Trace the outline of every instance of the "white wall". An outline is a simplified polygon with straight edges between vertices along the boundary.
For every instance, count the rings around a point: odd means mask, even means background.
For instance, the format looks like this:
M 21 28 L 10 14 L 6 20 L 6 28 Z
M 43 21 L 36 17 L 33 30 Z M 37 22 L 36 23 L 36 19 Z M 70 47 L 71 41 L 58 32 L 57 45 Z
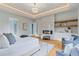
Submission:
M 66 20 L 78 19 L 77 15 L 78 17 L 77 10 L 71 10 L 73 11 L 68 11 L 56 14 L 56 16 L 55 21 L 59 21 Z M 71 29 L 72 33 L 73 33 L 77 34 L 78 32 L 78 27 L 71 27 Z M 64 27 L 57 28 L 55 27 L 56 32 L 57 31 L 63 31 L 63 33 L 65 28 L 66 30 L 66 27 L 62 28 Z M 64 30 L 62 30 L 62 29 L 63 29 Z
M 64 33 L 65 26 L 63 29 L 62 27 L 58 28 L 54 27 L 54 21 L 58 21 L 67 20 L 78 19 L 77 15 L 78 17 L 77 12 L 77 10 L 70 10 L 72 11 L 67 11 L 59 13 L 52 15 L 51 15 L 37 19 L 36 20 L 36 21 L 38 25 L 38 33 L 41 34 L 42 34 L 42 30 L 47 29 L 48 29 L 48 28 L 50 24 L 50 29 L 57 31 L 58 30 L 59 31 L 63 31 Z M 77 35 L 78 31 L 78 27 L 74 27 L 72 28 L 71 29 L 72 33 L 76 33 Z
M 25 17 L 14 15 L 16 14 L 12 14 L 7 12 L 0 11 L 0 33 L 9 32 L 10 32 L 10 28 L 9 23 L 10 22 L 9 18 L 15 18 L 18 22 L 17 21 L 18 25 L 18 30 L 17 28 L 18 32 L 18 35 L 25 34 L 31 34 L 31 28 L 30 30 L 31 25 L 30 25 L 32 22 L 33 21 Z M 25 32 L 22 28 L 22 23 L 26 23 L 27 25 L 27 30 Z
M 37 34 L 37 23 L 35 21 L 33 24 L 33 34 Z
M 68 20 L 77 19 L 78 18 L 77 15 L 77 10 L 70 10 L 72 11 L 68 11 L 59 13 L 56 14 L 56 18 L 55 21 L 57 21 Z
M 19 16 L 6 12 L 0 11 L 0 33 L 9 32 L 10 32 L 9 23 L 9 19 L 10 17 L 15 18 L 18 20 L 18 35 L 25 34 L 31 34 L 31 25 L 33 22 L 34 21 L 25 17 Z M 35 23 L 36 22 L 38 27 L 37 30 L 34 30 L 38 32 L 38 34 L 42 34 L 42 30 L 47 29 L 49 29 L 49 26 L 51 30 L 54 30 L 54 19 L 56 21 L 67 20 L 72 19 L 76 19 L 78 15 L 76 10 L 72 11 L 59 13 L 55 15 L 51 15 L 37 19 L 36 19 Z M 22 29 L 22 23 L 26 23 L 27 25 L 27 30 L 26 31 Z M 78 32 L 77 28 L 73 28 L 72 30 L 74 33 L 78 33 Z M 55 19 L 55 17 L 56 17 L 56 18 Z
M 54 15 L 51 15 L 37 19 L 36 20 L 38 27 L 38 34 L 42 34 L 42 31 L 45 30 L 49 29 L 50 30 L 54 30 Z
M 19 26 L 18 28 L 19 32 L 18 33 L 19 35 L 26 34 L 28 35 L 31 34 L 31 28 L 32 20 L 25 18 L 20 18 L 18 22 Z M 22 24 L 24 23 L 26 23 L 26 28 L 28 29 L 24 30 L 23 31 L 23 27 Z

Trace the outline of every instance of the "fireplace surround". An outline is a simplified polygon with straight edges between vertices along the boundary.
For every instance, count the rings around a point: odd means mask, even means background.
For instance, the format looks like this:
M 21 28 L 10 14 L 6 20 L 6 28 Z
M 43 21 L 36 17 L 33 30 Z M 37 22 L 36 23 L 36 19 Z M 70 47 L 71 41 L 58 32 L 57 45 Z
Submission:
M 50 40 L 50 35 L 52 34 L 52 30 L 43 30 L 43 40 Z

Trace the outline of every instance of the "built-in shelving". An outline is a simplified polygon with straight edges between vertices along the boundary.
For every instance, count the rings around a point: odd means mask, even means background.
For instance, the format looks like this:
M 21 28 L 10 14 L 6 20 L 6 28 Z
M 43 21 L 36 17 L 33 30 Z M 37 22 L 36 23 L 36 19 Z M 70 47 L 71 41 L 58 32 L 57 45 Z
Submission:
M 58 21 L 55 21 L 55 27 L 77 27 L 78 25 L 78 19 L 73 19 L 71 20 Z

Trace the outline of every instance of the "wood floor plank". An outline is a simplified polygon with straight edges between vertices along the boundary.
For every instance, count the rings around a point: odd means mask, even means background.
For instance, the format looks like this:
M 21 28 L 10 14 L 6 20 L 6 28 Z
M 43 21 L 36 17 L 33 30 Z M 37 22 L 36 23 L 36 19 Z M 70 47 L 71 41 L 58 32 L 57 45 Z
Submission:
M 49 44 L 54 45 L 54 48 L 53 48 L 49 51 L 48 56 L 55 56 L 56 54 L 57 49 L 62 49 L 63 51 L 62 43 L 60 41 L 56 40 L 40 40 L 41 42 L 45 42 Z

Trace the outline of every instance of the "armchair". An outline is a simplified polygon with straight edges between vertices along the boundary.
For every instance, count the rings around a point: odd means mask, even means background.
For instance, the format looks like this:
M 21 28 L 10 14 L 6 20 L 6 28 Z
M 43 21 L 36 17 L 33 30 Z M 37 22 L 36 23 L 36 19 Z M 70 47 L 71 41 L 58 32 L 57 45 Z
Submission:
M 67 44 L 64 49 L 65 50 L 57 50 L 56 52 L 56 56 L 70 56 L 71 55 L 72 47 L 73 49 L 73 44 L 71 43 L 69 44 Z

